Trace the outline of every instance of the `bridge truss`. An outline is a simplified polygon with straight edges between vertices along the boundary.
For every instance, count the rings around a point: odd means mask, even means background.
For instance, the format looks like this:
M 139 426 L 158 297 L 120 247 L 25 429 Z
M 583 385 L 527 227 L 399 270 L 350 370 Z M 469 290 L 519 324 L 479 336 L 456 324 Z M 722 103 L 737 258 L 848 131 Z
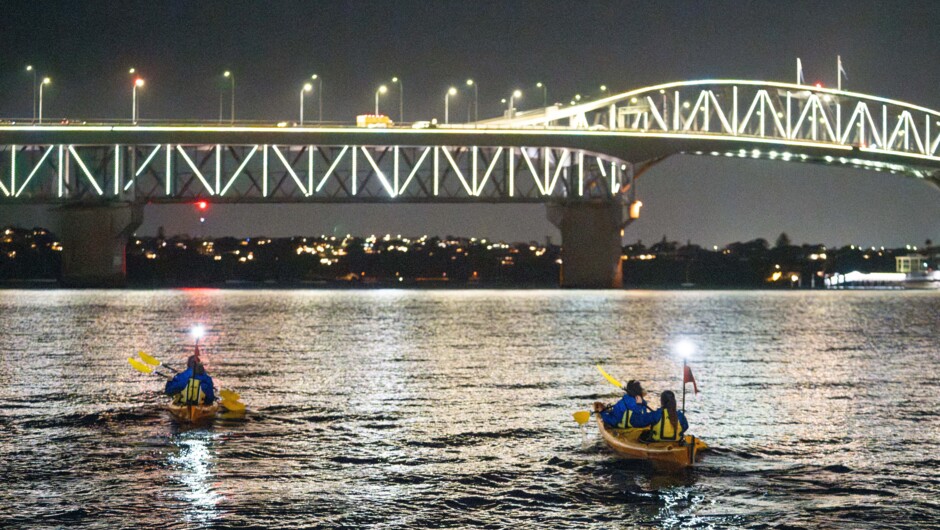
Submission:
M 0 153 L 0 200 L 23 202 L 91 202 L 105 200 L 154 203 L 206 198 L 219 202 L 545 202 L 553 200 L 593 200 L 631 191 L 632 166 L 612 157 L 576 149 L 545 147 L 334 145 L 214 144 L 96 145 L 52 144 L 48 145 L 1 145 Z

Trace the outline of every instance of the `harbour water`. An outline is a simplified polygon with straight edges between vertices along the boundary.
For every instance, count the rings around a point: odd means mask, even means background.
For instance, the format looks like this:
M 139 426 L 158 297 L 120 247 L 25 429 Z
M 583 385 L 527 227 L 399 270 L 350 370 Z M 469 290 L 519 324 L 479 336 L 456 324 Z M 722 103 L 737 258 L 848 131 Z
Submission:
M 216 290 L 112 291 L 0 291 L 0 527 L 180 528 L 297 527 L 348 528 L 923 528 L 940 526 L 940 326 L 940 292 L 847 292 L 308 291 Z M 641 378 L 651 392 L 681 389 L 681 363 L 672 348 L 683 337 L 699 346 L 690 362 L 701 392 L 686 399 L 691 431 L 713 447 L 692 470 L 672 474 L 612 456 L 589 423 L 587 445 L 570 413 L 620 396 L 593 368 L 598 362 L 619 379 Z M 208 328 L 203 355 L 218 386 L 237 390 L 250 410 L 244 419 L 220 420 L 205 428 L 181 428 L 162 409 L 161 381 L 132 370 L 125 359 L 140 349 L 178 366 L 193 349 L 186 332 L 197 321 Z

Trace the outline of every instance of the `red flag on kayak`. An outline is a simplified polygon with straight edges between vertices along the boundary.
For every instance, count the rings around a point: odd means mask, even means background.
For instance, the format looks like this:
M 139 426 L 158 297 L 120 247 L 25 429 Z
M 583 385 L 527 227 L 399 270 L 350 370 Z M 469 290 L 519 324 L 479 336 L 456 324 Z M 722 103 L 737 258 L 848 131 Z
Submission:
M 684 366 L 684 370 L 683 387 L 690 382 L 693 384 L 695 394 L 699 393 L 698 392 L 697 385 L 692 373 L 691 368 L 687 365 Z

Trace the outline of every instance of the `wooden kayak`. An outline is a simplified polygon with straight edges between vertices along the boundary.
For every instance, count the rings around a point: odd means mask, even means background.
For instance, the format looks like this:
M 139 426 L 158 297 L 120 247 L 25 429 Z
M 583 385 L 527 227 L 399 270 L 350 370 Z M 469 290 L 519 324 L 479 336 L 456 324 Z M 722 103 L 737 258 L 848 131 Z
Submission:
M 178 421 L 188 423 L 196 423 L 210 420 L 214 418 L 219 410 L 220 406 L 216 404 L 206 406 L 178 405 L 171 403 L 166 406 L 170 412 Z
M 613 451 L 627 458 L 647 460 L 672 467 L 688 467 L 693 465 L 699 452 L 709 447 L 703 441 L 690 435 L 685 435 L 685 443 L 675 442 L 643 442 L 639 440 L 640 435 L 648 429 L 639 428 L 623 429 L 612 428 L 605 425 L 602 418 L 598 413 L 597 418 L 599 430 L 605 442 Z

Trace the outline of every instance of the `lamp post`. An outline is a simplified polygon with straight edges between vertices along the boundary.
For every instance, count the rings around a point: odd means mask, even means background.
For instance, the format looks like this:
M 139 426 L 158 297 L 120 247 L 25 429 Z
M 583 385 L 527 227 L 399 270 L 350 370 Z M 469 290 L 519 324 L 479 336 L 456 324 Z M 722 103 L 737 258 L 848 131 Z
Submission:
M 515 90 L 511 95 L 508 102 L 508 112 L 510 119 L 514 114 L 514 102 L 516 98 L 521 98 L 522 94 L 521 90 Z
M 450 87 L 445 94 L 445 124 L 449 124 L 449 100 L 450 96 L 456 95 L 458 90 L 454 87 Z
M 304 118 L 304 93 L 312 91 L 313 87 L 311 83 L 305 83 L 300 91 L 300 99 L 299 122 L 300 126 L 303 126 Z
M 136 125 L 138 120 L 138 114 L 139 114 L 137 98 L 137 88 L 144 86 L 144 79 L 137 77 L 134 82 L 132 89 L 132 123 Z
M 387 91 L 387 85 L 382 85 L 378 87 L 378 88 L 375 94 L 375 116 L 379 115 L 379 98 L 380 94 L 385 94 Z
M 225 78 L 229 78 L 231 81 L 231 117 L 231 124 L 234 124 L 235 112 L 235 81 L 234 74 L 230 71 L 226 71 L 222 74 Z
M 474 90 L 474 122 L 478 121 L 478 88 L 476 84 L 473 79 L 469 79 L 465 82 L 467 86 L 472 86 Z
M 399 87 L 400 107 L 399 122 L 404 123 L 403 114 L 403 85 L 401 79 L 396 76 L 392 78 L 391 83 L 397 83 Z
M 610 94 L 607 86 L 605 85 L 600 85 L 599 90 L 600 88 L 600 92 L 605 96 L 603 97 L 609 97 Z
M 322 77 L 318 76 L 318 74 L 312 74 L 311 79 L 317 82 L 318 109 L 318 122 L 322 122 L 322 97 L 323 93 L 322 84 Z
M 43 86 L 51 83 L 51 79 L 49 77 L 45 77 L 39 85 L 39 90 L 38 113 L 38 123 L 41 124 L 42 122 L 42 116 L 43 94 Z
M 537 84 L 536 82 L 536 87 L 542 89 L 543 99 L 543 107 L 547 107 L 547 87 L 544 83 L 540 82 L 538 82 Z
M 36 107 L 37 103 L 36 94 L 37 77 L 37 73 L 35 69 L 32 65 L 26 65 L 26 72 L 31 72 L 33 77 L 31 86 L 32 98 L 32 108 L 33 122 L 37 121 L 36 120 Z

